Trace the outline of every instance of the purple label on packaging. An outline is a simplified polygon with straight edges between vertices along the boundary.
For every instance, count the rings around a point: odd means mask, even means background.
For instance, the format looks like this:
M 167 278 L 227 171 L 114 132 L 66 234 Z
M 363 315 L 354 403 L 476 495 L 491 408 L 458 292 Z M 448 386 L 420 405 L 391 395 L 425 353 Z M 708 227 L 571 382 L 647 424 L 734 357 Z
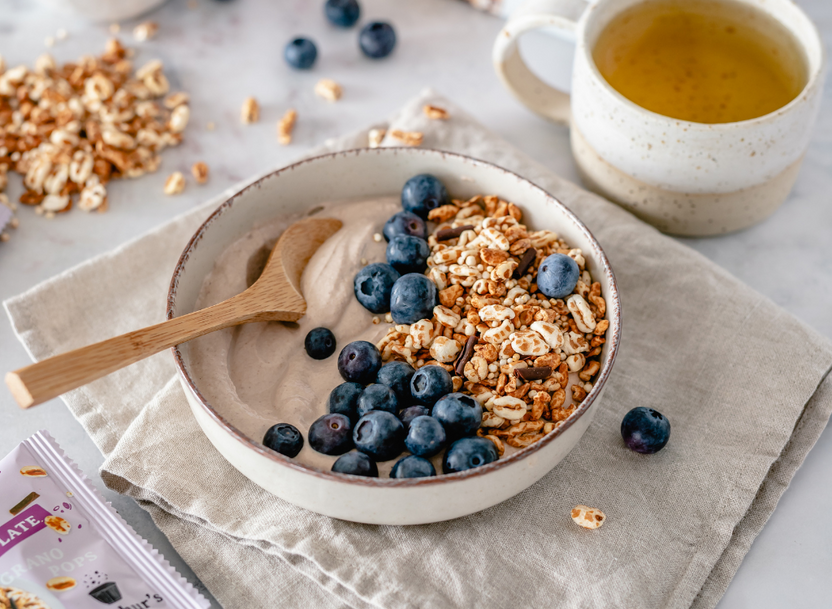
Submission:
M 0 557 L 16 545 L 46 527 L 44 519 L 51 514 L 39 505 L 33 505 L 25 510 L 15 517 L 0 526 Z

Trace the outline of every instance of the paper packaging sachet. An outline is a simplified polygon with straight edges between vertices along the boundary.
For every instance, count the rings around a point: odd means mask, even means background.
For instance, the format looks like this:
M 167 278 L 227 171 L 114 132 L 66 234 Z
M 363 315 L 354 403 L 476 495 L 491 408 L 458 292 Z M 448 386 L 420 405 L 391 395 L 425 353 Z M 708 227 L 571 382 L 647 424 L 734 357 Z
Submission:
M 211 605 L 117 514 L 47 432 L 41 431 L 19 445 L 0 462 L 0 609 L 82 609 L 110 607 L 114 609 L 206 609 Z

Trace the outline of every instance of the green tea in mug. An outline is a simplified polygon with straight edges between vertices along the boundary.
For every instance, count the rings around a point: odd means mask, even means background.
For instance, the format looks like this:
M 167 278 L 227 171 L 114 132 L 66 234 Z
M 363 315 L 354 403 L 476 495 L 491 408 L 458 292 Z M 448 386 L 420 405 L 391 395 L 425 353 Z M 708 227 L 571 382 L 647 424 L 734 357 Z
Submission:
M 625 97 L 641 107 L 666 116 L 701 123 L 725 123 L 752 119 L 775 111 L 796 98 L 807 82 L 806 59 L 793 34 L 771 16 L 752 6 L 731 0 L 647 0 L 617 14 L 599 35 L 593 51 L 593 59 L 600 72 L 610 85 Z

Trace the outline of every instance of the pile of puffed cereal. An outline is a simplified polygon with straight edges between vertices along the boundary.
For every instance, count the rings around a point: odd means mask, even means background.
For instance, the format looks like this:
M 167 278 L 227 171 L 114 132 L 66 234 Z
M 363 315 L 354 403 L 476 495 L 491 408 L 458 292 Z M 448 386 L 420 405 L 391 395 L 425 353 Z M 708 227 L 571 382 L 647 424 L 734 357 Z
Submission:
M 484 407 L 483 420 L 478 435 L 492 441 L 501 457 L 507 445 L 520 449 L 530 445 L 560 426 L 592 389 L 592 380 L 601 368 L 600 356 L 609 324 L 600 283 L 593 281 L 581 250 L 572 248 L 552 230 L 529 231 L 522 223 L 521 209 L 495 196 L 477 196 L 467 201 L 456 200 L 431 211 L 427 218 L 439 224 L 427 240 L 431 250 L 427 274 L 439 290 L 440 305 L 434 307 L 432 319 L 422 319 L 410 325 L 393 325 L 378 344 L 383 360 L 402 359 L 417 368 L 437 364 L 452 374 L 453 390 L 471 395 Z M 573 293 L 562 299 L 548 298 L 538 291 L 535 281 L 538 267 L 547 256 L 557 253 L 573 258 L 582 272 Z
M 84 56 L 77 61 L 59 66 L 49 54 L 38 57 L 32 70 L 24 65 L 8 68 L 0 56 L 0 192 L 5 187 L 9 168 L 22 175 L 25 191 L 20 198 L 21 203 L 34 206 L 37 214 L 50 218 L 70 210 L 74 202 L 84 211 L 105 211 L 107 207 L 107 181 L 117 178 L 135 178 L 159 169 L 161 152 L 165 147 L 178 145 L 189 119 L 188 96 L 184 93 L 169 94 L 170 87 L 160 60 L 151 61 L 134 71 L 130 51 L 113 38 L 100 57 Z

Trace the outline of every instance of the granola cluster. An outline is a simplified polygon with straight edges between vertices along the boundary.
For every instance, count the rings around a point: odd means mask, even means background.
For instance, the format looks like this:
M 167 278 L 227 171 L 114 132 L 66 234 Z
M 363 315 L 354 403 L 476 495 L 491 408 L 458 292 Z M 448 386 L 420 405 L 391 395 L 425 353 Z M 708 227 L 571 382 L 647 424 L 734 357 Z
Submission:
M 36 212 L 49 216 L 71 210 L 74 197 L 80 209 L 104 211 L 107 207 L 106 182 L 116 178 L 135 178 L 159 168 L 161 151 L 166 147 L 178 145 L 189 119 L 188 95 L 181 93 L 168 94 L 170 87 L 161 61 L 151 61 L 134 72 L 129 51 L 114 39 L 109 41 L 101 57 L 84 56 L 77 62 L 58 66 L 49 54 L 37 58 L 33 71 L 22 65 L 7 69 L 0 57 L 0 175 L 11 169 L 24 176 L 25 191 L 20 198 L 21 203 L 37 206 Z
M 549 230 L 530 231 L 523 223 L 520 208 L 495 196 L 477 196 L 467 201 L 457 200 L 431 211 L 428 218 L 438 225 L 428 240 L 431 250 L 427 274 L 439 290 L 440 304 L 434 308 L 433 317 L 408 325 L 394 325 L 377 345 L 384 361 L 400 358 L 416 368 L 437 364 L 452 374 L 454 390 L 471 395 L 484 407 L 483 420 L 477 435 L 493 441 L 501 457 L 505 450 L 504 443 L 516 448 L 525 448 L 559 426 L 586 397 L 601 366 L 599 358 L 609 324 L 599 282 L 593 282 L 581 250 L 572 248 Z M 539 292 L 534 282 L 539 264 L 553 252 L 573 257 L 582 273 L 573 292 L 564 299 L 551 299 Z

